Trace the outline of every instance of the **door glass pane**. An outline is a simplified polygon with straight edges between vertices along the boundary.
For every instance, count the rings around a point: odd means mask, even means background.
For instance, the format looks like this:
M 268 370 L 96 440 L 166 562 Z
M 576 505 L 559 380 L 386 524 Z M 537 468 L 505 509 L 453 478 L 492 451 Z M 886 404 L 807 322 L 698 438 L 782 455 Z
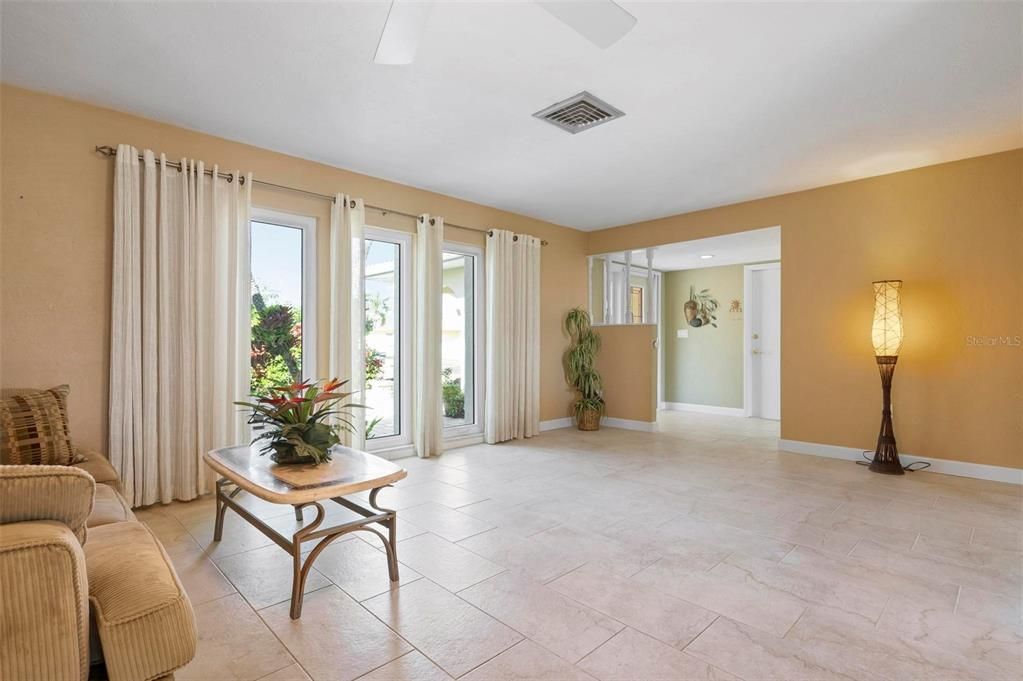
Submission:
M 400 245 L 390 242 L 366 239 L 364 243 L 365 370 L 366 437 L 370 439 L 400 435 L 400 292 Z
M 474 256 L 459 253 L 443 252 L 442 301 L 442 383 L 443 421 L 445 427 L 468 425 L 475 422 L 474 357 L 474 309 Z
M 250 388 L 253 394 L 268 395 L 270 387 L 302 381 L 303 231 L 297 228 L 253 221 L 250 234 L 251 254 L 251 367 Z

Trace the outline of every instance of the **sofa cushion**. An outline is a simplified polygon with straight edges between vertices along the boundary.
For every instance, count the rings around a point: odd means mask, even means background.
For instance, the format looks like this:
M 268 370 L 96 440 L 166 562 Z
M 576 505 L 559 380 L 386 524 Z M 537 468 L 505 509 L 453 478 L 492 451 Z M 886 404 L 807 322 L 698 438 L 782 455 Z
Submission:
M 120 478 L 107 458 L 96 450 L 75 446 L 76 458 L 81 459 L 73 464 L 73 465 L 89 473 L 97 483 L 108 485 L 121 492 Z
M 71 440 L 67 412 L 68 385 L 62 385 L 48 390 L 24 391 L 0 399 L 0 463 L 15 465 L 69 465 L 77 460 Z
M 168 557 L 159 542 L 143 524 L 131 521 L 102 525 L 91 530 L 88 544 L 84 547 L 93 617 L 99 636 L 110 681 L 153 679 L 171 672 L 189 662 L 195 654 L 197 632 L 191 605 Z
M 100 484 L 96 486 L 93 509 L 87 520 L 87 528 L 93 528 L 112 523 L 134 521 L 135 517 L 124 498 L 115 490 L 108 485 Z

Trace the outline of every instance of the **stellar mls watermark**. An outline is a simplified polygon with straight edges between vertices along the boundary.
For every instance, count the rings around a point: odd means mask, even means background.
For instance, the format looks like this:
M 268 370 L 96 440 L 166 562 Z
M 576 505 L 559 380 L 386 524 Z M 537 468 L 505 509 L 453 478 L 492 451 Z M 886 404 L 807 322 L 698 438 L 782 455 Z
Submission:
M 965 339 L 967 347 L 1019 347 L 1023 346 L 1023 336 L 1018 335 L 1012 336 L 987 336 L 967 335 Z

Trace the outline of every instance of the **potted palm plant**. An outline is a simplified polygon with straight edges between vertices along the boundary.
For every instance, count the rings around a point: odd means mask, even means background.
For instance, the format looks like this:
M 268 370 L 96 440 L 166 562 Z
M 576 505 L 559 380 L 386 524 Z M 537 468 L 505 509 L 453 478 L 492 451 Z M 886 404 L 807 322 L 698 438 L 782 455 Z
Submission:
M 600 336 L 593 330 L 589 313 L 578 307 L 570 310 L 565 319 L 564 327 L 571 340 L 571 344 L 564 357 L 566 380 L 580 395 L 573 405 L 574 416 L 579 430 L 590 431 L 598 430 L 600 419 L 605 411 L 605 406 L 600 375 L 594 367 L 597 354 L 600 348 Z

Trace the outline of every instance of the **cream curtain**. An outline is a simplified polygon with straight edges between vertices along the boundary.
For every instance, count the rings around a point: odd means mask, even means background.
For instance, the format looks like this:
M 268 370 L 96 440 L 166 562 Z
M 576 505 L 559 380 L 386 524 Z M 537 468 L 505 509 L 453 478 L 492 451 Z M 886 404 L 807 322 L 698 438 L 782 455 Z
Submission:
M 363 334 L 364 318 L 362 266 L 363 262 L 363 233 L 365 222 L 365 210 L 363 200 L 337 193 L 331 211 L 330 236 L 330 301 L 328 378 L 338 378 L 349 381 L 347 389 L 355 393 L 351 398 L 354 403 L 363 403 L 364 377 L 364 361 Z M 346 443 L 353 448 L 363 449 L 365 441 L 365 415 L 363 409 L 354 409 L 351 420 L 355 427 L 355 432 L 348 435 Z
M 539 323 L 540 289 L 540 239 L 526 235 L 515 235 L 508 231 L 494 229 L 487 241 L 486 264 L 487 298 L 485 440 L 491 444 L 516 438 L 531 437 L 539 433 L 539 354 L 540 346 Z
M 441 376 L 442 320 L 442 257 L 444 225 L 443 218 L 424 214 L 418 218 L 416 237 L 416 262 L 415 389 L 413 440 L 417 455 L 422 458 L 442 454 L 442 397 Z
M 201 460 L 204 453 L 213 448 L 247 441 L 245 418 L 232 403 L 247 394 L 250 352 L 248 246 L 251 174 L 241 186 L 235 171 L 231 180 L 206 175 L 204 162 L 182 159 L 180 171 L 167 165 L 167 159 L 146 149 L 141 167 L 135 147 L 119 145 L 115 172 L 109 420 L 109 457 L 133 506 L 192 499 L 210 490 L 214 479 Z

